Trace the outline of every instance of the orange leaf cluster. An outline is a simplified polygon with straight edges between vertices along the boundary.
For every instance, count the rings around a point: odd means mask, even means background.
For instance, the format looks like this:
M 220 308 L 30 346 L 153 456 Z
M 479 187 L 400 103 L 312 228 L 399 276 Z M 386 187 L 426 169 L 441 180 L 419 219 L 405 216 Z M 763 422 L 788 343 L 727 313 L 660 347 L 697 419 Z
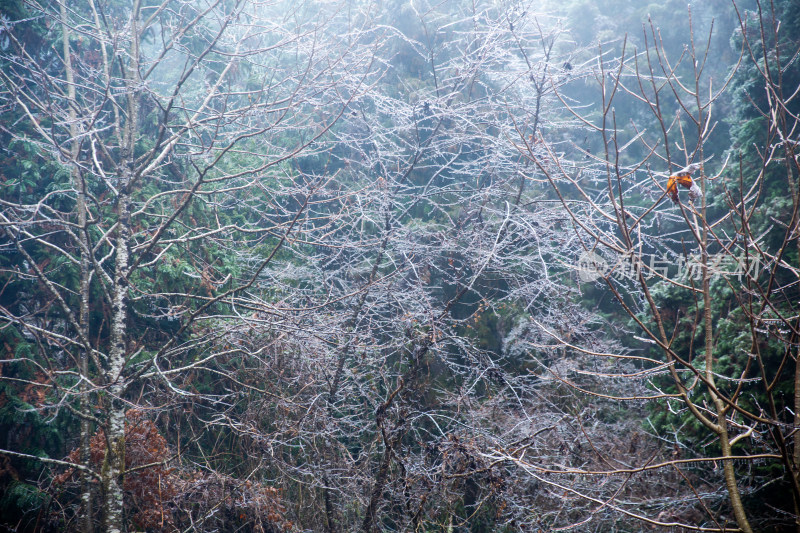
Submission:
M 125 451 L 125 462 L 127 471 L 148 465 L 125 476 L 123 487 L 132 512 L 131 518 L 136 525 L 144 529 L 158 529 L 173 526 L 172 513 L 166 504 L 177 496 L 177 479 L 172 468 L 167 468 L 166 463 L 169 458 L 169 451 L 166 440 L 159 434 L 155 425 L 151 420 L 147 419 L 142 411 L 132 409 L 126 412 Z M 90 439 L 90 465 L 98 471 L 104 460 L 106 449 L 106 442 L 103 430 L 99 429 Z M 63 484 L 73 476 L 75 470 L 71 469 L 54 478 L 55 484 Z M 68 455 L 67 460 L 76 463 L 80 463 L 80 450 L 76 448 Z
M 205 508 L 211 509 L 219 502 L 224 502 L 230 516 L 238 518 L 237 527 L 250 526 L 253 531 L 265 530 L 261 524 L 268 524 L 267 530 L 276 531 L 290 530 L 294 524 L 285 518 L 286 509 L 281 502 L 280 491 L 276 488 L 249 481 L 244 482 L 213 473 L 198 471 L 180 471 L 168 466 L 170 452 L 167 441 L 159 432 L 154 422 L 148 419 L 142 410 L 130 409 L 126 414 L 125 447 L 125 464 L 129 473 L 125 476 L 123 485 L 126 502 L 126 512 L 137 529 L 152 531 L 173 531 L 181 528 L 180 517 L 174 513 L 176 509 L 194 509 L 203 514 Z M 104 433 L 101 428 L 90 438 L 90 466 L 98 472 L 105 458 L 106 444 Z M 62 485 L 75 477 L 75 469 L 70 469 L 54 478 L 54 484 Z M 68 455 L 67 460 L 74 463 L 80 463 L 80 449 L 75 449 Z
M 677 184 L 678 184 L 687 189 L 691 189 L 693 185 L 693 181 L 689 173 L 681 172 L 668 178 L 666 189 L 667 194 L 669 194 L 673 202 L 678 203 L 678 195 Z

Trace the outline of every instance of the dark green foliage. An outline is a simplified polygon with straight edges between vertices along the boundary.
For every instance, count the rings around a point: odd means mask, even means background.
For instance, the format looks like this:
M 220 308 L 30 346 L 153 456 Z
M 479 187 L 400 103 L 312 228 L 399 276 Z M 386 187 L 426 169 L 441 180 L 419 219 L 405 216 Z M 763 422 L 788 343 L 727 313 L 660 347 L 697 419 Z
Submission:
M 0 498 L 0 512 L 3 518 L 2 530 L 13 531 L 7 528 L 13 524 L 17 527 L 16 531 L 35 531 L 43 529 L 37 528 L 40 518 L 49 500 L 49 496 L 34 485 L 19 481 L 13 481 L 2 488 L 3 492 Z

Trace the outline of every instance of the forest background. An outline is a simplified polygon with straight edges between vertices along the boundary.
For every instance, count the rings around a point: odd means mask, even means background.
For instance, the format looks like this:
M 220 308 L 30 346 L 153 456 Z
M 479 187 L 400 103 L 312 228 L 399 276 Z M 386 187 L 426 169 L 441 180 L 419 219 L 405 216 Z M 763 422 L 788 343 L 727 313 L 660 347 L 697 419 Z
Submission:
M 31 531 L 800 531 L 800 352 L 799 6 L 792 0 L 641 3 L 623 0 L 515 2 L 163 0 L 84 0 L 65 2 L 6 0 L 0 12 L 0 530 Z

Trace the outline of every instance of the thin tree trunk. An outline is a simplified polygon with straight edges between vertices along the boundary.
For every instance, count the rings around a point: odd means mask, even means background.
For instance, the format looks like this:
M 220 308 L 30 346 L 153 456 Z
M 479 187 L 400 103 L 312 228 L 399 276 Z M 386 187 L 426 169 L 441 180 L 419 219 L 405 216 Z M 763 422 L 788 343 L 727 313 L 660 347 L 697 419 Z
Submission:
M 385 487 L 391 460 L 392 451 L 390 443 L 386 441 L 383 457 L 370 494 L 370 500 L 366 510 L 361 530 L 365 533 L 371 533 L 374 531 L 377 508 L 382 498 L 383 491 Z
M 323 474 L 323 481 L 325 485 L 323 490 L 323 494 L 326 516 L 326 524 L 328 533 L 337 533 L 337 522 L 335 509 L 334 509 L 329 487 L 330 483 L 327 475 Z
M 793 468 L 790 474 L 796 479 L 800 478 L 800 350 L 795 354 L 796 360 L 794 382 L 794 426 L 793 449 L 792 459 L 793 461 Z M 800 506 L 795 500 L 795 527 L 796 533 L 800 533 Z M 800 252 L 800 239 L 797 243 L 798 247 L 798 252 Z
M 370 500 L 362 524 L 362 532 L 371 533 L 375 530 L 376 514 L 386 486 L 395 448 L 400 444 L 405 434 L 402 421 L 395 426 L 392 436 L 387 435 L 385 425 L 385 416 L 397 398 L 402 405 L 407 401 L 411 390 L 415 389 L 417 376 L 423 359 L 434 342 L 428 336 L 412 351 L 409 369 L 400 378 L 397 386 L 389 395 L 386 401 L 378 407 L 376 414 L 376 427 L 382 434 L 384 445 L 384 451 L 381 461 L 370 495 Z M 455 297 L 451 302 L 459 298 L 463 292 Z M 405 414 L 401 412 L 400 419 L 404 418 Z
M 792 460 L 792 467 L 788 473 L 793 479 L 792 481 L 796 483 L 800 476 L 800 350 L 798 350 L 795 355 L 794 397 L 793 406 L 794 410 L 793 427 L 794 435 L 793 439 Z M 790 178 L 788 181 L 790 186 L 795 208 L 800 202 L 800 193 L 795 180 L 791 178 L 793 174 L 787 158 L 787 173 Z M 794 502 L 795 510 L 795 529 L 796 533 L 800 533 L 800 503 L 796 497 Z M 800 257 L 800 238 L 796 242 L 796 246 L 798 250 L 798 257 Z M 794 155 L 792 150 L 787 155 Z M 799 323 L 796 327 L 800 327 Z
M 88 255 L 91 252 L 86 234 L 87 217 L 86 212 L 85 185 L 79 168 L 71 168 L 73 186 L 76 191 L 76 209 L 79 226 L 79 238 L 81 243 L 79 293 L 80 299 L 79 322 L 82 339 L 88 339 L 90 266 L 90 259 Z M 69 27 L 66 23 L 67 15 L 65 2 L 60 2 L 60 13 L 62 20 L 62 40 L 67 92 L 70 102 L 74 104 L 76 99 L 76 93 L 72 68 Z M 86 471 L 81 470 L 81 493 L 82 509 L 81 526 L 83 533 L 93 533 L 93 512 L 91 484 Z M 89 467 L 90 455 L 90 437 L 91 427 L 87 418 L 82 418 L 80 424 L 80 461 L 84 466 Z M 78 138 L 79 131 L 75 104 L 69 107 L 70 149 L 72 161 L 77 161 L 80 148 Z M 79 352 L 79 373 L 85 379 L 88 375 L 88 346 L 84 346 Z M 87 388 L 83 380 L 79 389 L 84 393 L 80 396 L 78 410 L 84 413 L 90 403 L 85 395 Z
M 714 387 L 715 379 L 713 368 L 714 340 L 712 327 L 711 294 L 710 284 L 711 270 L 708 265 L 707 241 L 708 231 L 704 221 L 702 230 L 703 276 L 704 329 L 705 343 L 705 376 L 708 383 Z M 736 522 L 741 530 L 745 533 L 753 533 L 746 514 L 737 483 L 732 460 L 725 460 L 723 464 L 724 479 Z M 728 407 L 713 390 L 709 389 L 710 396 L 714 404 L 717 417 L 717 432 L 723 456 L 732 456 L 732 448 L 728 432 L 727 421 Z M 705 214 L 705 196 L 703 202 L 703 211 Z
M 796 356 L 796 364 L 794 382 L 794 438 L 793 455 L 794 471 L 790 474 L 796 477 L 800 477 L 800 351 Z M 795 502 L 795 512 L 796 516 L 795 521 L 795 528 L 797 533 L 800 533 L 800 509 Z
M 111 337 L 107 379 L 110 397 L 107 407 L 106 439 L 107 449 L 102 471 L 104 491 L 105 530 L 109 533 L 121 533 L 124 529 L 124 508 L 123 491 L 125 464 L 125 406 L 123 399 L 126 384 L 123 374 L 127 352 L 127 312 L 130 269 L 131 217 L 130 213 L 131 189 L 133 185 L 135 162 L 135 146 L 138 134 L 137 127 L 139 111 L 139 27 L 138 22 L 141 3 L 137 0 L 132 5 L 130 24 L 130 60 L 125 69 L 125 78 L 128 91 L 127 98 L 127 115 L 122 134 L 120 156 L 120 174 L 121 180 L 117 200 L 117 232 L 115 256 L 115 272 L 113 282 Z

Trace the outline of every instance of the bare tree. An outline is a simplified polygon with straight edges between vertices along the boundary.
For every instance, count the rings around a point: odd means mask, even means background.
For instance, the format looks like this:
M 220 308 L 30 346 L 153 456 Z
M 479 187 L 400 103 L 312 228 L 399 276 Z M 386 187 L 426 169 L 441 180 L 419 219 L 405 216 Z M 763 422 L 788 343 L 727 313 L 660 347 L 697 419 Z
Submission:
M 332 132 L 330 154 L 318 165 L 338 172 L 334 186 L 353 209 L 340 212 L 335 225 L 320 229 L 329 237 L 324 243 L 312 235 L 319 230 L 313 223 L 300 228 L 303 260 L 263 271 L 272 286 L 304 285 L 305 292 L 284 291 L 278 304 L 269 300 L 241 324 L 243 339 L 256 330 L 247 382 L 263 390 L 282 391 L 250 402 L 246 412 L 218 421 L 236 429 L 243 446 L 251 451 L 250 468 L 259 468 L 261 454 L 270 454 L 266 467 L 291 496 L 301 528 L 337 531 L 355 527 L 371 532 L 386 526 L 407 529 L 509 520 L 499 510 L 504 480 L 481 467 L 472 446 L 491 432 L 491 422 L 474 412 L 498 384 L 507 389 L 498 346 L 480 344 L 500 333 L 474 331 L 486 316 L 499 316 L 503 298 L 532 297 L 527 305 L 538 306 L 561 291 L 548 277 L 549 259 L 558 256 L 560 205 L 543 197 L 544 184 L 532 182 L 523 170 L 528 164 L 508 140 L 524 127 L 530 137 L 551 121 L 544 103 L 557 101 L 551 83 L 555 72 L 566 80 L 561 52 L 556 49 L 561 32 L 552 22 L 522 11 L 503 12 L 490 7 L 432 6 L 414 3 L 392 14 L 393 29 L 383 29 L 386 48 L 394 53 L 381 84 L 393 90 L 376 90 L 355 99 Z
M 740 15 L 741 70 L 751 67 L 764 98 L 756 97 L 765 128 L 755 165 L 717 158 L 705 148 L 714 142 L 715 108 L 732 80 L 708 79 L 709 37 L 697 35 L 689 12 L 687 47 L 676 56 L 669 52 L 653 22 L 645 28 L 645 48 L 631 51 L 625 42 L 602 51 L 592 71 L 600 112 L 585 113 L 566 89 L 553 88 L 584 128 L 587 141 L 567 143 L 545 132 L 530 143 L 521 130 L 517 143 L 537 174 L 548 180 L 575 234 L 570 257 L 579 286 L 589 293 L 603 289 L 631 321 L 629 337 L 620 347 L 598 345 L 575 325 L 538 321 L 526 340 L 529 346 L 563 352 L 565 356 L 542 362 L 542 377 L 597 401 L 652 402 L 665 411 L 652 431 L 674 453 L 657 452 L 647 458 L 616 452 L 603 436 L 583 431 L 582 441 L 607 464 L 549 465 L 539 449 L 525 442 L 512 446 L 498 446 L 484 456 L 498 466 L 508 461 L 548 488 L 589 504 L 578 521 L 596 520 L 608 509 L 655 526 L 715 531 L 730 530 L 731 520 L 743 532 L 765 527 L 765 515 L 751 516 L 742 496 L 757 490 L 760 464 L 780 465 L 786 477 L 779 482 L 791 492 L 794 509 L 780 509 L 784 516 L 798 513 L 797 466 L 791 442 L 795 431 L 794 406 L 778 390 L 789 386 L 795 399 L 796 310 L 787 295 L 796 282 L 797 270 L 786 251 L 796 245 L 798 167 L 792 138 L 798 119 L 790 110 L 795 87 L 785 88 L 781 75 L 796 50 L 787 50 L 775 9 L 755 14 Z M 660 494 L 630 489 L 637 477 L 654 470 L 666 484 L 676 471 L 686 483 L 686 496 L 669 500 L 672 510 L 658 513 Z M 769 198 L 765 189 L 783 178 L 789 191 L 785 208 L 763 217 Z M 724 495 L 709 483 L 720 466 Z M 582 480 L 599 478 L 609 490 L 597 490 L 597 481 L 584 484 Z M 647 112 L 655 131 L 636 119 Z M 671 419 L 675 432 L 665 434 L 665 419 Z M 700 444 L 715 451 L 702 454 Z M 691 473 L 700 468 L 706 479 Z
M 123 480 L 126 475 L 126 412 L 133 407 L 164 408 L 176 398 L 204 398 L 196 390 L 183 386 L 190 375 L 221 372 L 217 364 L 241 353 L 241 349 L 219 341 L 253 295 L 264 292 L 259 277 L 303 224 L 325 226 L 321 219 L 309 221 L 316 201 L 337 202 L 336 197 L 315 198 L 331 177 L 306 174 L 293 168 L 301 154 L 313 158 L 319 141 L 365 87 L 372 70 L 372 50 L 358 41 L 362 17 L 347 24 L 348 13 L 254 2 L 134 2 L 130 5 L 93 1 L 30 4 L 31 15 L 50 29 L 41 39 L 60 37 L 59 46 L 34 52 L 23 37 L 26 21 L 4 21 L 5 48 L 1 90 L 6 137 L 30 150 L 28 155 L 47 170 L 25 173 L 14 183 L 6 183 L 0 219 L 5 247 L 14 250 L 16 261 L 4 269 L 2 323 L 20 334 L 19 342 L 31 348 L 4 362 L 33 370 L 35 379 L 4 374 L 3 379 L 26 383 L 42 391 L 36 408 L 51 418 L 66 410 L 81 420 L 80 459 L 43 461 L 75 467 L 84 475 L 82 514 L 84 532 L 93 530 L 93 508 L 100 509 L 105 531 L 125 531 Z M 103 438 L 104 456 L 100 464 L 90 462 L 90 437 L 95 427 Z M 93 480 L 100 482 L 99 503 L 94 502 Z M 162 405 L 145 399 L 159 389 Z M 6 454 L 22 457 L 20 450 L 4 450 Z M 329 28 L 339 16 L 336 35 Z M 250 250 L 246 263 L 238 254 Z M 324 214 L 334 220 L 336 210 Z

